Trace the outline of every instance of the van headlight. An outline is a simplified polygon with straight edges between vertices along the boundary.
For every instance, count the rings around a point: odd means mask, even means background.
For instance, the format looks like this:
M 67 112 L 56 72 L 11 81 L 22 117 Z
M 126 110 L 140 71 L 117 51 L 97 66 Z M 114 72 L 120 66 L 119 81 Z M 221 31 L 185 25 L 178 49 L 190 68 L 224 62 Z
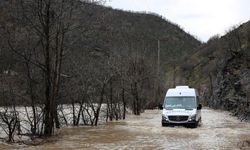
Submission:
M 168 120 L 168 117 L 166 115 L 162 115 L 162 120 Z
M 196 114 L 194 115 L 192 115 L 189 120 L 191 121 L 192 120 L 196 120 Z

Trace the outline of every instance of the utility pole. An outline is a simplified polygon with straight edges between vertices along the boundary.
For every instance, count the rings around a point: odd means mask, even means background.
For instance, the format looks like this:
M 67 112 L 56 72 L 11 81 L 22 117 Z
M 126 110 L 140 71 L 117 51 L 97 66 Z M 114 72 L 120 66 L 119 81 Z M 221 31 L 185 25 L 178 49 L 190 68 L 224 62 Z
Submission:
M 157 63 L 158 67 L 157 65 L 157 72 L 159 76 L 160 74 L 160 40 L 158 38 L 158 59 Z
M 159 96 L 159 87 L 160 89 L 159 85 L 160 71 L 160 39 L 158 39 L 157 42 L 158 46 L 157 47 L 157 77 L 155 81 L 155 84 L 156 88 L 155 86 L 156 90 L 154 92 L 154 97 L 158 102 Z

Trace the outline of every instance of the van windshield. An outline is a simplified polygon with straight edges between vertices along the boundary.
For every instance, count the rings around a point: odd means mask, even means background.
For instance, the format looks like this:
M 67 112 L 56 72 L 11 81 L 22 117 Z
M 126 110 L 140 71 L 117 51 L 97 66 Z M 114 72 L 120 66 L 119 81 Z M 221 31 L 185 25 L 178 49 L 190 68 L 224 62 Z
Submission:
M 169 109 L 187 109 L 196 108 L 196 106 L 195 97 L 166 97 L 165 100 L 164 104 L 164 108 Z

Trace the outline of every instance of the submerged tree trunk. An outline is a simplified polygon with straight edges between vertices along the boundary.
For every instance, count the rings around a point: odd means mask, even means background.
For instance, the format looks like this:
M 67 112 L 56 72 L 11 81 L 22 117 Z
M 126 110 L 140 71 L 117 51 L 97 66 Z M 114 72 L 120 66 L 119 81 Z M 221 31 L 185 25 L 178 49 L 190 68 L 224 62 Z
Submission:
M 140 115 L 141 108 L 140 107 L 140 102 L 139 97 L 138 93 L 139 95 L 138 90 L 138 83 L 136 82 L 134 82 L 131 87 L 132 92 L 131 90 L 133 97 L 133 114 L 136 115 Z
M 99 101 L 97 109 L 95 115 L 95 121 L 94 125 L 97 126 L 99 119 L 100 112 L 101 108 L 101 106 L 104 100 L 104 96 L 105 84 L 103 86 L 100 95 L 101 93 L 100 97 L 100 101 Z
M 35 104 L 35 98 L 34 91 L 33 80 L 31 74 L 31 69 L 30 62 L 28 61 L 26 61 L 27 77 L 28 86 L 30 98 L 31 100 L 31 104 L 33 119 L 33 123 L 31 131 L 33 135 L 35 135 L 37 131 L 37 116 L 36 118 L 37 114 Z
M 109 114 L 109 118 L 111 122 L 113 119 L 114 110 L 113 107 L 114 107 L 113 102 L 113 92 L 112 81 L 110 81 L 110 103 L 109 107 L 110 105 Z
M 122 95 L 123 109 L 123 121 L 126 117 L 126 106 L 125 95 L 125 91 L 123 87 L 122 90 Z

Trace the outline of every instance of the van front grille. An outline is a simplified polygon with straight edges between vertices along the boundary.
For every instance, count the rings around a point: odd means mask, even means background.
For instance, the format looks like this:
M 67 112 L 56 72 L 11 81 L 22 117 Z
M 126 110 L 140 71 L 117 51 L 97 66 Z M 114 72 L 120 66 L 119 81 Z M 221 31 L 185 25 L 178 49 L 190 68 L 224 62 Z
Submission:
M 172 121 L 187 121 L 188 120 L 188 116 L 168 116 L 169 120 Z

